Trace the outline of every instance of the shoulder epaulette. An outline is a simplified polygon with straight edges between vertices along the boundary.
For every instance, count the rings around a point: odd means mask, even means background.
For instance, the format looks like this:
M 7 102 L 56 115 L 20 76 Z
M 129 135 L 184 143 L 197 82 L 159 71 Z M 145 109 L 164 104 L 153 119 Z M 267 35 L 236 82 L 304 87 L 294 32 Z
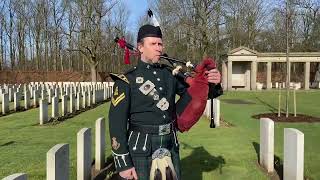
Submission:
M 110 77 L 115 81 L 115 80 L 119 79 L 129 84 L 129 82 L 125 75 L 124 74 L 120 74 L 110 73 Z
M 133 67 L 129 69 L 124 73 L 125 75 L 134 71 L 135 69 L 136 71 L 136 66 Z

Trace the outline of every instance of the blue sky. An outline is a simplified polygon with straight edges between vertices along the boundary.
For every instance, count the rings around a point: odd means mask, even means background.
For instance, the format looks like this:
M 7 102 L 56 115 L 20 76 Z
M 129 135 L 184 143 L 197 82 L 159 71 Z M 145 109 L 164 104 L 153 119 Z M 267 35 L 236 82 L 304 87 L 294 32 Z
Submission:
M 123 0 L 124 4 L 125 2 L 130 12 L 130 16 L 128 20 L 128 25 L 129 29 L 137 29 L 137 22 L 140 16 L 142 15 L 146 15 L 146 12 L 148 8 L 148 5 L 147 0 Z

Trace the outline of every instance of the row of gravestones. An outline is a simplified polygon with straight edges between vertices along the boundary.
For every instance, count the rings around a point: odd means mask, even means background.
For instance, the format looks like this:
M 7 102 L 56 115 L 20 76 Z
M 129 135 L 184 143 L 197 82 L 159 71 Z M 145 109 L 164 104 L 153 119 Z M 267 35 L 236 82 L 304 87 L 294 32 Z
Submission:
M 58 144 L 53 147 L 47 152 L 46 165 L 46 180 L 69 180 L 69 144 Z M 92 141 L 91 128 L 82 128 L 77 134 L 77 180 L 91 180 L 92 176 L 91 172 L 92 156 L 91 147 Z M 95 124 L 95 149 L 94 170 L 98 171 L 102 170 L 105 166 L 105 129 L 105 118 L 99 118 Z M 27 174 L 23 173 L 17 173 L 6 177 L 2 180 L 27 180 Z
M 304 180 L 304 134 L 300 131 L 296 129 L 292 128 L 284 128 L 284 144 L 283 148 L 284 152 L 283 163 L 283 180 Z M 260 118 L 260 143 L 259 162 L 262 167 L 267 170 L 268 173 L 274 173 L 274 121 L 268 118 Z
M 61 104 L 62 109 L 61 110 L 61 116 L 65 116 L 68 112 L 73 113 L 82 109 L 84 109 L 87 107 L 92 107 L 90 106 L 104 101 L 110 98 L 111 98 L 112 92 L 112 87 L 103 87 L 103 89 L 93 89 L 92 93 L 88 93 L 88 94 L 84 92 L 82 93 L 78 92 L 75 96 L 72 92 L 68 95 L 63 95 L 61 99 L 62 99 Z M 39 115 L 40 125 L 42 125 L 48 122 L 49 120 L 48 107 L 48 101 L 45 99 L 41 99 L 40 102 L 40 108 Z M 59 113 L 59 105 L 58 96 L 53 96 L 51 102 L 51 109 L 52 107 L 51 116 L 52 118 L 56 118 L 60 116 Z
M 15 85 L 6 84 L 0 85 L 0 94 L 8 93 L 10 103 L 11 102 L 13 102 L 14 93 L 19 91 L 22 95 L 25 91 L 33 92 L 35 89 L 43 94 L 42 91 L 48 92 L 49 90 L 58 89 L 59 89 L 61 93 L 69 94 L 71 92 L 75 93 L 80 91 L 81 88 L 82 92 L 85 88 L 87 91 L 91 91 L 94 89 L 101 88 L 104 86 L 113 86 L 113 82 L 98 82 L 94 83 L 90 82 L 71 82 L 73 83 L 67 82 L 57 82 L 59 83 L 51 82 L 32 82 L 28 84 L 13 84 Z M 31 97 L 32 99 L 33 95 L 31 92 Z M 0 97 L 0 101 L 1 103 L 1 99 Z
M 211 111 L 214 119 L 214 121 L 215 127 L 219 127 L 220 125 L 220 100 L 216 98 L 214 99 L 213 100 L 213 106 L 211 106 L 211 100 L 207 100 L 207 102 L 203 115 L 209 119 L 211 119 Z M 211 109 L 212 107 L 212 111 Z
M 32 106 L 36 108 L 39 104 L 40 94 L 42 99 L 47 99 L 48 103 L 51 103 L 53 96 L 58 97 L 58 101 L 65 95 L 69 96 L 71 94 L 76 94 L 81 93 L 82 95 L 86 94 L 89 96 L 94 93 L 94 91 L 103 89 L 104 93 L 104 99 L 110 98 L 110 87 L 112 87 L 113 83 L 108 82 L 92 84 L 86 83 L 63 84 L 57 85 L 51 82 L 47 82 L 42 84 L 25 84 L 23 89 L 20 87 L 23 85 L 4 85 L 0 86 L 0 93 L 1 111 L 4 115 L 8 113 L 10 109 L 9 108 L 9 103 L 13 101 L 14 103 L 13 110 L 18 111 L 22 108 L 26 110 L 31 108 L 30 97 L 32 100 Z M 24 102 L 23 108 L 20 103 L 20 102 L 23 98 Z M 13 95 L 13 99 L 9 98 Z

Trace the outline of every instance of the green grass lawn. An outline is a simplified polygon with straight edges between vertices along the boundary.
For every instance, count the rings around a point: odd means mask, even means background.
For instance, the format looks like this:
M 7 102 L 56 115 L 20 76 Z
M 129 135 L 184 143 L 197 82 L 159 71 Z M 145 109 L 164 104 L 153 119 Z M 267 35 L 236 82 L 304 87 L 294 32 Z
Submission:
M 182 179 L 188 179 L 192 180 L 203 179 L 209 180 L 216 179 L 268 179 L 268 177 L 261 171 L 257 165 L 257 154 L 259 142 L 259 121 L 251 118 L 252 115 L 265 112 L 270 112 L 277 108 L 278 91 L 258 91 L 256 92 L 227 92 L 221 98 L 221 114 L 224 120 L 233 124 L 233 126 L 214 129 L 209 129 L 209 120 L 202 118 L 200 122 L 187 133 L 179 134 L 181 159 L 182 165 Z M 54 126 L 45 126 L 41 127 L 37 125 L 39 109 L 35 109 L 0 117 L 0 178 L 19 172 L 26 172 L 30 179 L 45 179 L 46 163 L 46 152 L 57 143 L 70 143 L 70 179 L 76 179 L 76 134 L 81 128 L 88 127 L 92 128 L 92 137 L 94 137 L 94 124 L 96 119 L 103 116 L 107 118 L 109 103 L 105 103 L 94 109 L 90 110 L 64 122 Z M 313 180 L 320 179 L 320 140 L 320 123 L 275 123 L 275 155 L 283 160 L 283 128 L 295 128 L 301 131 L 305 134 L 305 175 Z M 320 91 L 297 91 L 297 112 L 320 117 Z M 239 99 L 249 101 L 255 104 L 230 104 L 223 100 L 227 99 Z M 109 137 L 106 131 L 107 146 L 106 154 L 110 155 Z

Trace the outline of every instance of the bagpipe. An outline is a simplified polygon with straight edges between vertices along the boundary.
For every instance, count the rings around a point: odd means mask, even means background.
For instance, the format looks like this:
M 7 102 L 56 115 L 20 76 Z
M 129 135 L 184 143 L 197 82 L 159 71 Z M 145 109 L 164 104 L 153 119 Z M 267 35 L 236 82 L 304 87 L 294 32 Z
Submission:
M 210 128 L 215 128 L 213 109 L 213 99 L 218 96 L 222 94 L 222 89 L 220 83 L 216 84 L 208 83 L 205 72 L 217 68 L 215 61 L 211 58 L 204 58 L 202 62 L 196 65 L 187 60 L 187 62 L 179 59 L 170 57 L 166 54 L 160 55 L 160 59 L 165 60 L 171 65 L 172 74 L 181 80 L 189 85 L 188 92 L 191 96 L 193 101 L 192 103 L 188 103 L 183 99 L 188 99 L 188 97 L 180 97 L 180 99 L 177 103 L 177 113 L 178 111 L 177 124 L 178 128 L 181 132 L 189 130 L 200 118 L 204 110 L 207 103 L 206 103 L 209 98 L 211 103 L 210 118 Z M 131 55 L 137 56 L 141 54 L 138 49 L 134 46 L 129 43 L 123 38 L 116 37 L 115 41 L 121 48 L 125 49 L 124 62 L 128 64 L 130 56 Z M 187 71 L 183 70 L 187 68 Z

